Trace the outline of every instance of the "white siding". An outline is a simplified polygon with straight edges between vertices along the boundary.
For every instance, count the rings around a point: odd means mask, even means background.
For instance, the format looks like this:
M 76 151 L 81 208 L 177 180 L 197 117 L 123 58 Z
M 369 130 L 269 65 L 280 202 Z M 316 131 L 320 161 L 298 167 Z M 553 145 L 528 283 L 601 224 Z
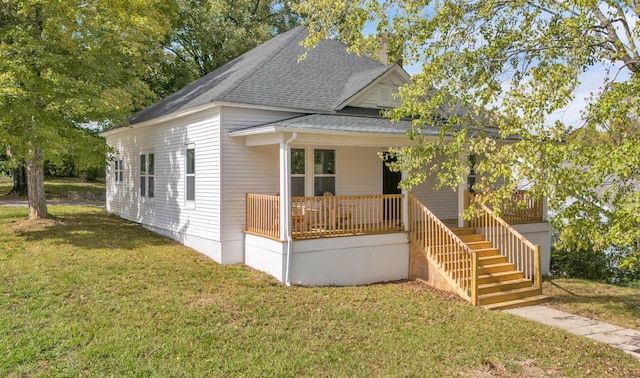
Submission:
M 440 190 L 434 190 L 437 181 L 435 176 L 429 176 L 424 182 L 412 189 L 413 195 L 440 219 L 458 219 L 458 193 L 452 189 L 446 187 Z
M 338 179 L 337 186 L 337 195 L 371 195 L 382 194 L 382 172 L 383 162 L 377 154 L 385 149 L 375 148 L 353 147 L 340 147 L 337 152 L 338 159 L 337 164 Z
M 107 209 L 127 219 L 138 222 L 150 227 L 168 231 L 177 238 L 186 240 L 188 236 L 220 242 L 220 159 L 219 150 L 220 132 L 219 111 L 214 109 L 206 112 L 193 115 L 177 121 L 140 128 L 132 128 L 107 137 L 107 143 L 119 152 L 124 162 L 124 182 L 114 183 L 113 174 L 108 175 L 107 196 Z M 139 157 L 140 153 L 155 153 L 155 198 L 141 198 L 139 194 L 140 176 Z M 188 144 L 194 144 L 196 160 L 196 199 L 194 207 L 185 206 L 185 151 Z M 203 247 L 197 249 L 215 258 L 220 249 L 212 242 L 211 251 Z
M 246 193 L 275 194 L 279 192 L 279 145 L 274 145 L 255 147 L 244 147 L 244 138 L 239 137 L 231 138 L 226 134 L 231 130 L 289 118 L 297 115 L 292 113 L 250 109 L 223 107 L 221 117 L 223 126 L 222 137 L 222 190 L 221 195 L 223 220 L 221 234 L 222 247 L 226 256 L 224 262 L 233 263 L 244 262 L 244 231 L 246 227 Z
M 394 94 L 398 93 L 398 87 L 406 83 L 406 79 L 402 77 L 396 72 L 393 72 L 354 98 L 348 105 L 353 106 L 369 108 L 390 108 L 399 106 L 401 103 L 400 99 L 395 98 Z

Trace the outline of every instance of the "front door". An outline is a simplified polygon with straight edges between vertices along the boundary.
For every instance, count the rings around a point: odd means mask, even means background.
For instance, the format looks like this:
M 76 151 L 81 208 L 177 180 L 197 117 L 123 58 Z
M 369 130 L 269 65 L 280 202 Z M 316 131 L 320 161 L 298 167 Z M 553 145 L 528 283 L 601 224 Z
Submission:
M 401 194 L 401 190 L 398 186 L 402 178 L 401 172 L 395 172 L 391 171 L 387 165 L 387 162 L 396 162 L 396 157 L 386 152 L 384 155 L 383 165 L 382 170 L 383 168 L 383 194 Z M 391 209 L 388 208 L 388 206 L 384 206 L 384 220 L 388 220 L 392 218 L 391 214 Z

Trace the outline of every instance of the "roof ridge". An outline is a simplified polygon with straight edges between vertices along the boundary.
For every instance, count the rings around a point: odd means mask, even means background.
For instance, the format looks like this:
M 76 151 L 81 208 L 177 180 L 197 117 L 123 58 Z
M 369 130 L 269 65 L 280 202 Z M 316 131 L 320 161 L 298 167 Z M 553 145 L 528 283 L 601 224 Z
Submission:
M 280 48 L 273 51 L 269 54 L 261 62 L 254 70 L 248 72 L 242 79 L 237 81 L 234 86 L 229 88 L 220 94 L 220 98 L 223 99 L 233 90 L 237 88 L 248 79 L 252 76 L 263 67 L 270 61 L 277 56 L 279 52 L 289 45 L 298 35 L 307 30 L 307 28 L 303 26 L 299 26 L 290 30 L 292 32 L 299 28 L 299 31 L 293 33 L 287 42 L 282 44 Z

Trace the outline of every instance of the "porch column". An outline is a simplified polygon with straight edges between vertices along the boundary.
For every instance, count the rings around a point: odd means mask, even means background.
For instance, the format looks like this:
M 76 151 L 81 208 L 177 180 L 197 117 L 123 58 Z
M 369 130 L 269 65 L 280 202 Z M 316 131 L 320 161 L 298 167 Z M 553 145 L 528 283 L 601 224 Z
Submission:
M 402 202 L 402 220 L 404 227 L 404 231 L 408 232 L 409 230 L 409 220 L 408 207 L 409 209 L 408 200 L 408 196 L 409 192 L 405 189 L 401 189 L 401 194 L 403 195 Z M 406 173 L 401 171 L 401 174 L 403 181 L 406 177 Z
M 464 212 L 465 200 L 464 195 L 466 188 L 467 190 L 466 180 L 467 182 L 467 177 L 465 174 L 465 178 L 463 183 L 458 183 L 457 191 L 458 203 L 458 227 L 464 227 L 464 220 L 462 217 L 462 213 Z
M 541 209 L 542 217 L 541 221 L 543 222 L 547 222 L 548 220 L 548 198 L 547 196 L 543 196 L 542 198 Z
M 279 143 L 279 185 L 280 191 L 279 206 L 280 210 L 279 217 L 280 240 L 287 240 L 289 221 L 288 217 L 290 216 L 290 196 L 288 183 L 290 170 L 289 157 L 289 152 L 288 143 L 283 141 L 284 142 Z

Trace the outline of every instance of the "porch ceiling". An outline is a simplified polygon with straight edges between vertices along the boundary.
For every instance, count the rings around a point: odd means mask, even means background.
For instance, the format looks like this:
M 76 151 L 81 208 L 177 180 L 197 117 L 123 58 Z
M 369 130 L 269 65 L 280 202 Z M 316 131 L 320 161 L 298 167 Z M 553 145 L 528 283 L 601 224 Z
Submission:
M 406 145 L 411 143 L 406 134 L 411 127 L 411 121 L 404 120 L 394 123 L 385 118 L 339 114 L 310 114 L 265 124 L 230 131 L 228 135 L 232 137 L 245 137 L 245 145 L 250 146 L 276 144 L 287 140 L 293 132 L 298 134 L 296 141 L 300 143 L 369 146 L 387 146 Z M 427 127 L 422 132 L 424 136 L 437 138 L 440 129 L 436 127 Z M 490 129 L 484 131 L 492 137 L 497 137 L 497 129 L 494 136 Z
M 292 133 L 297 133 L 296 142 L 301 143 L 341 145 L 377 146 L 403 145 L 410 143 L 406 133 L 410 126 L 410 121 L 404 121 L 394 124 L 387 119 L 379 118 L 326 114 L 312 114 L 257 126 L 230 131 L 228 136 L 235 137 L 245 137 L 245 145 L 250 146 L 273 144 L 279 143 L 289 138 Z

